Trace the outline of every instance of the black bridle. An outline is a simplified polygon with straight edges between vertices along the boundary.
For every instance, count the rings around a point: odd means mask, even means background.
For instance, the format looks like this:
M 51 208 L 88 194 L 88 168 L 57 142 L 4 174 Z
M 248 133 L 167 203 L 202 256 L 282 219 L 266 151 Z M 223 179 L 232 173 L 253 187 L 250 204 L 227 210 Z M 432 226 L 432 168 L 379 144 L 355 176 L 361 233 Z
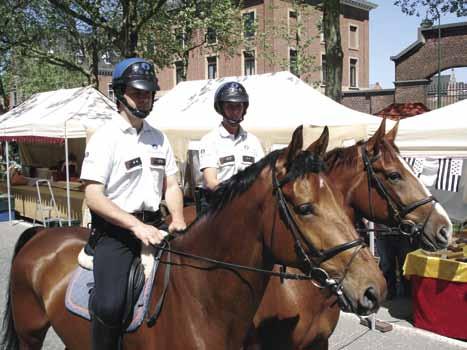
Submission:
M 374 214 L 371 195 L 371 189 L 374 186 L 378 192 L 386 201 L 390 210 L 393 220 L 397 223 L 397 227 L 391 227 L 386 230 L 381 230 L 381 233 L 389 233 L 391 235 L 404 235 L 412 238 L 424 233 L 425 227 L 435 208 L 437 201 L 434 196 L 430 196 L 406 205 L 395 199 L 387 189 L 377 175 L 371 164 L 380 158 L 381 154 L 380 153 L 370 158 L 364 144 L 361 147 L 361 152 L 364 168 L 367 174 L 370 216 L 369 220 L 374 221 Z M 415 223 L 411 220 L 404 219 L 408 214 L 420 207 L 429 203 L 433 205 L 428 215 L 422 225 Z M 368 232 L 369 230 L 365 229 L 360 231 Z
M 284 222 L 293 236 L 295 249 L 297 256 L 302 260 L 302 267 L 312 279 L 317 287 L 322 288 L 329 288 L 332 293 L 337 296 L 337 303 L 343 311 L 351 311 L 352 307 L 345 295 L 343 291 L 343 282 L 349 269 L 351 264 L 361 248 L 365 246 L 364 240 L 360 238 L 354 240 L 325 250 L 319 250 L 307 239 L 298 226 L 292 215 L 288 204 L 282 191 L 284 185 L 293 179 L 287 176 L 280 180 L 277 179 L 275 166 L 272 171 L 273 191 L 276 196 L 280 211 L 281 217 Z M 328 260 L 342 252 L 355 247 L 359 247 L 354 252 L 345 268 L 343 275 L 340 279 L 333 278 L 320 266 L 324 261 Z M 320 159 L 312 155 L 309 157 L 314 157 L 313 162 L 313 171 L 317 173 L 324 169 L 325 163 Z

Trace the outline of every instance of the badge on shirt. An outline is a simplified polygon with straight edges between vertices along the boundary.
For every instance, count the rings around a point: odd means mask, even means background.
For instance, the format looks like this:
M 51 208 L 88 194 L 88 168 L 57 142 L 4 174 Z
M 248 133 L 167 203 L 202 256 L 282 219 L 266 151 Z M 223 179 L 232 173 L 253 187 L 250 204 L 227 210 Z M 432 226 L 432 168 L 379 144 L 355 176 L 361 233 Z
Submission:
M 142 164 L 141 158 L 139 157 L 132 159 L 125 162 L 126 169 L 129 170 L 135 167 L 141 166 Z
M 243 158 L 242 158 L 244 163 L 253 163 L 255 162 L 255 158 L 251 156 L 243 156 Z
M 161 158 L 151 157 L 150 160 L 152 166 L 165 166 L 166 164 L 166 160 L 163 158 Z
M 227 156 L 219 158 L 219 162 L 221 165 L 229 162 L 234 162 L 235 160 L 235 159 L 234 155 L 231 155 Z

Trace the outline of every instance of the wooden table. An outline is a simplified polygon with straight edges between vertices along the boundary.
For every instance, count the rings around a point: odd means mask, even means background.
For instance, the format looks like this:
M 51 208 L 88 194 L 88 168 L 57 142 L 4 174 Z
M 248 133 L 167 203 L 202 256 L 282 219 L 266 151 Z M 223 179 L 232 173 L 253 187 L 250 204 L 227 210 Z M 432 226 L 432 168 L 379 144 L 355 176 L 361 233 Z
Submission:
M 36 213 L 37 191 L 36 186 L 21 185 L 19 186 L 11 186 L 11 193 L 15 199 L 15 210 L 22 216 L 32 219 L 34 219 Z M 75 190 L 70 190 L 71 215 L 71 219 L 82 221 L 82 217 L 84 192 Z M 66 189 L 54 187 L 52 187 L 59 214 L 62 219 L 67 219 L 67 196 Z M 48 187 L 44 186 L 40 186 L 41 197 L 43 202 L 50 200 L 50 197 Z M 0 183 L 0 191 L 6 193 L 7 191 L 6 183 Z M 40 213 L 37 213 L 36 220 L 42 221 L 42 217 Z

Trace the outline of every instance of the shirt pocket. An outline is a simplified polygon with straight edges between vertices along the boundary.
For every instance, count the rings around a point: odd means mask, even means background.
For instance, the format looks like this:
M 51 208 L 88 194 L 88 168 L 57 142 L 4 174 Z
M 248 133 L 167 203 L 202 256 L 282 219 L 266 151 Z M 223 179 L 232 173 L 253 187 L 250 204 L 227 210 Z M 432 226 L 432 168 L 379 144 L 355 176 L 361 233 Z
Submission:
M 141 176 L 142 170 L 142 162 L 141 157 L 132 155 L 134 156 L 128 156 L 124 163 L 126 176 L 130 178 L 133 178 Z
M 233 155 L 227 155 L 219 157 L 218 162 L 219 169 L 220 168 L 230 167 L 235 165 L 235 156 Z
M 249 154 L 245 154 L 241 156 L 241 160 L 239 168 L 241 169 L 239 170 L 243 170 L 254 163 L 255 162 L 255 158 L 253 155 Z
M 155 188 L 160 191 L 160 186 L 162 186 L 162 182 L 164 178 L 165 174 L 165 170 L 166 164 L 167 161 L 165 157 L 158 155 L 151 155 L 149 159 L 149 165 L 153 179 Z

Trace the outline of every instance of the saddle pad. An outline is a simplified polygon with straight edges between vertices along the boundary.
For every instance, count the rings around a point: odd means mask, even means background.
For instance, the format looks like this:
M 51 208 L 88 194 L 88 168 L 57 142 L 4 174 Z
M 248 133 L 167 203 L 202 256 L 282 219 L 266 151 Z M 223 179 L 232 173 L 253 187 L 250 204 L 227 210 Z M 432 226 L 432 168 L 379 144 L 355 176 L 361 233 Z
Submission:
M 87 320 L 90 320 L 90 315 L 88 306 L 90 293 L 94 285 L 93 271 L 78 266 L 73 273 L 68 286 L 65 299 L 66 308 L 72 313 Z M 132 321 L 125 331 L 126 333 L 135 331 L 142 323 L 148 310 L 152 288 L 159 260 L 155 259 L 150 275 L 145 281 L 144 286 L 134 307 Z M 157 259 L 162 254 L 162 250 L 158 250 Z

